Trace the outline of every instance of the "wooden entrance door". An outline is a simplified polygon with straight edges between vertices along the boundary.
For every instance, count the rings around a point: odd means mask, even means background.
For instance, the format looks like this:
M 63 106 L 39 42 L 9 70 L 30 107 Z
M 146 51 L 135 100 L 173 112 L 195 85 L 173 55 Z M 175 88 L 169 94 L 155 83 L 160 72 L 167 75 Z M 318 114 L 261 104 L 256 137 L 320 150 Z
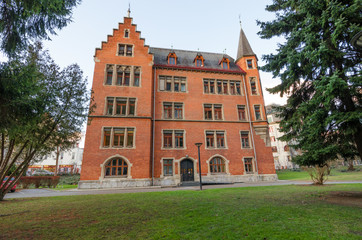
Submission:
M 193 162 L 190 159 L 186 159 L 181 162 L 181 180 L 182 182 L 189 181 L 194 181 L 194 166 Z

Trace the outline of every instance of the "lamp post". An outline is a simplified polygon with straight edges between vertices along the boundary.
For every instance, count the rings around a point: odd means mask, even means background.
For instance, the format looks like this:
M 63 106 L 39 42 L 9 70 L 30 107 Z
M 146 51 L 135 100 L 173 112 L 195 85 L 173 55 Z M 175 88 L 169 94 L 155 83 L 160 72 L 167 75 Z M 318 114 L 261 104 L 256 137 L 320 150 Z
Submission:
M 201 172 L 201 168 L 200 153 L 200 145 L 201 147 L 202 143 L 195 143 L 195 144 L 198 148 L 198 156 L 199 168 L 199 172 L 200 186 L 200 190 L 202 190 L 202 183 Z

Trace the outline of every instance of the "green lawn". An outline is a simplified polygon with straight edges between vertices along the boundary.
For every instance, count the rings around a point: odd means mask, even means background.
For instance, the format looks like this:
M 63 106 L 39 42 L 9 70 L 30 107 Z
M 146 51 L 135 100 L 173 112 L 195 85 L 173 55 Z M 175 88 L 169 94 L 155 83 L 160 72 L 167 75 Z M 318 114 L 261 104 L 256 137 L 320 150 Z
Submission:
M 333 169 L 331 170 L 331 174 L 332 175 L 328 176 L 328 181 L 362 181 L 362 168 L 361 166 L 357 166 L 355 171 L 349 172 L 345 171 L 347 167 L 341 167 L 337 169 Z M 277 173 L 279 180 L 294 180 L 307 181 L 311 181 L 311 179 L 307 172 L 300 170 L 301 171 L 285 170 L 278 170 Z
M 362 193 L 362 184 L 347 184 L 343 185 L 309 186 L 281 186 L 216 189 L 200 191 L 184 191 L 141 193 L 101 195 L 76 196 L 7 200 L 0 203 L 0 239 L 143 239 L 293 239 L 361 239 L 362 233 L 361 217 L 362 213 L 361 205 L 357 206 L 345 206 L 330 203 L 325 200 L 332 191 L 352 191 Z

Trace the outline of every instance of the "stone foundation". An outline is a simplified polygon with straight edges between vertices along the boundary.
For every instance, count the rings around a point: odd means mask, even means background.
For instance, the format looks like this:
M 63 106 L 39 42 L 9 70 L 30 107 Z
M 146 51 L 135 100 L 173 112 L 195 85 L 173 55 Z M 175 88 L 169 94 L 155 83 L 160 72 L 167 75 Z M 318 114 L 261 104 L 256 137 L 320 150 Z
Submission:
M 119 188 L 127 188 L 146 187 L 151 186 L 152 182 L 151 179 L 107 179 L 103 180 L 95 180 L 79 181 L 78 186 L 79 189 L 96 189 Z M 240 175 L 223 175 L 211 175 L 202 177 L 202 181 L 205 183 L 228 183 L 249 182 L 270 181 L 274 181 L 278 180 L 277 175 L 275 174 L 264 174 L 258 175 L 254 174 Z M 156 178 L 154 180 L 155 186 L 167 187 L 174 186 L 179 186 L 181 182 L 179 176 L 174 177 Z M 195 182 L 199 182 L 199 176 L 196 174 Z

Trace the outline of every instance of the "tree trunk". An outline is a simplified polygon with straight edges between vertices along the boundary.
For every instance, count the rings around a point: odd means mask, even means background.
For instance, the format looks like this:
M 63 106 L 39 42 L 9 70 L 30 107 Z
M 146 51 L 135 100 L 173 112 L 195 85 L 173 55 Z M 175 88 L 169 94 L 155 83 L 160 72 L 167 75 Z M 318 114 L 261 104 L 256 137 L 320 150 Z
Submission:
M 54 176 L 57 176 L 58 172 L 59 157 L 60 151 L 59 150 L 59 146 L 57 146 L 56 151 L 56 161 L 55 172 Z
M 347 171 L 354 171 L 355 169 L 353 164 L 353 160 L 348 160 L 348 167 Z

